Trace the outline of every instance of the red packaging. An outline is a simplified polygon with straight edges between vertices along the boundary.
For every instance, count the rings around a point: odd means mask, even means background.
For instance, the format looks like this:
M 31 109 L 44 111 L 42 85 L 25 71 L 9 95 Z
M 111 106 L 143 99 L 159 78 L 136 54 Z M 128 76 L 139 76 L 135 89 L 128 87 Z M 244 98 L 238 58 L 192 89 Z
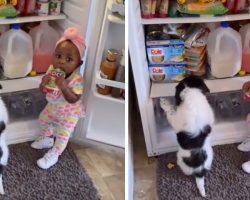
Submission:
M 24 15 L 25 7 L 26 0 L 18 0 L 16 7 L 16 9 L 22 14 L 20 15 Z
M 33 14 L 35 11 L 36 4 L 36 0 L 26 0 L 25 5 L 24 14 L 27 15 Z
M 236 0 L 227 0 L 226 2 L 226 6 L 229 11 L 230 9 L 230 11 L 234 9 L 235 1 Z
M 244 10 L 246 7 L 246 0 L 236 0 L 234 3 L 234 13 L 238 13 L 240 11 Z

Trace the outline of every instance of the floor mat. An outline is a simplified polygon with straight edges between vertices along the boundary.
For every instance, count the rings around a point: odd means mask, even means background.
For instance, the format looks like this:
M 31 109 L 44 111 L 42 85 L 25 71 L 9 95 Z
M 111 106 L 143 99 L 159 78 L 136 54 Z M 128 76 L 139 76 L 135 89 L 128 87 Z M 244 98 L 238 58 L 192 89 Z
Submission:
M 63 153 L 56 165 L 47 170 L 40 169 L 36 164 L 37 159 L 43 156 L 48 150 L 36 150 L 31 148 L 29 143 L 23 143 L 21 144 L 9 145 L 10 155 L 9 162 L 3 173 L 3 183 L 6 195 L 0 195 L 0 199 L 7 200 L 23 200 L 21 199 L 31 200 L 99 200 L 100 198 L 90 178 L 81 166 L 72 149 L 68 147 Z
M 250 200 L 250 174 L 246 174 L 241 168 L 241 164 L 246 161 L 250 158 L 248 153 L 241 152 L 237 150 L 237 144 L 231 144 L 229 145 L 224 145 L 213 147 L 214 151 L 214 158 L 212 168 L 210 172 L 206 175 L 205 182 L 205 186 L 207 198 L 205 199 L 214 200 Z M 158 196 L 160 200 L 196 200 L 203 199 L 200 195 L 196 186 L 194 177 L 186 176 L 182 173 L 180 169 L 176 164 L 176 153 L 169 153 L 158 157 L 157 174 L 157 188 Z M 175 164 L 175 167 L 171 169 L 167 168 L 169 163 Z

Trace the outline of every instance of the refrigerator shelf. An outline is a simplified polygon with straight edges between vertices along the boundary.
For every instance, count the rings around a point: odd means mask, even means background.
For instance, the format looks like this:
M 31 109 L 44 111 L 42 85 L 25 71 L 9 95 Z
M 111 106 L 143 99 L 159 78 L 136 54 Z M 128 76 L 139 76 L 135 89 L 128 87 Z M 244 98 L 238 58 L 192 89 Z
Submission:
M 2 89 L 0 89 L 0 94 L 13 92 L 27 90 L 39 88 L 39 85 L 41 81 L 43 75 L 37 75 L 39 76 L 31 77 L 27 77 L 15 79 L 0 80 L 0 84 L 2 85 Z
M 96 84 L 101 84 L 114 87 L 122 89 L 125 89 L 125 83 L 111 80 L 101 78 L 100 75 L 100 71 L 97 71 L 96 76 Z
M 95 89 L 94 93 L 94 97 L 95 96 L 99 98 L 111 101 L 118 103 L 125 104 L 125 100 L 121 98 L 117 98 L 113 97 L 110 95 L 105 95 L 99 94 Z
M 205 80 L 205 82 L 210 90 L 211 93 L 215 93 L 222 92 L 230 91 L 241 90 L 244 83 L 248 81 L 249 81 L 249 76 L 245 76 L 241 77 L 237 76 L 239 77 L 226 78 L 209 80 Z M 161 97 L 166 96 L 174 96 L 175 92 L 175 87 L 178 83 L 179 82 L 171 83 L 154 83 L 152 82 L 150 94 L 150 97 L 153 98 Z
M 114 13 L 113 14 L 109 14 L 108 16 L 108 20 L 113 23 L 120 24 L 124 25 L 125 23 L 125 17 L 122 16 L 118 14 Z
M 61 15 L 56 15 L 40 16 L 30 16 L 24 17 L 8 18 L 9 19 L 5 18 L 0 18 L 0 24 L 7 24 L 24 23 L 33 22 L 42 21 L 55 20 L 66 19 L 66 15 L 64 14 L 59 14 Z
M 145 25 L 150 24 L 161 24 L 180 23 L 201 23 L 212 22 L 231 21 L 243 20 L 248 19 L 250 18 L 250 14 L 234 14 L 234 15 L 216 16 L 204 15 L 200 17 L 188 17 L 170 18 L 161 18 L 143 19 L 142 17 L 141 22 L 141 23 Z

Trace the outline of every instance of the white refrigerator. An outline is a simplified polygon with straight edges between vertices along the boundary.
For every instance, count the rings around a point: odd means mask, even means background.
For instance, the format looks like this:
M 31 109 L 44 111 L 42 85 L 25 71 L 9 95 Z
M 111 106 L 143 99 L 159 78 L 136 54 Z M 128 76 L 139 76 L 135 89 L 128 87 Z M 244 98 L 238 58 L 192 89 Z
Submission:
M 73 26 L 79 28 L 82 34 L 85 36 L 87 49 L 83 64 L 81 70 L 85 80 L 85 87 L 84 100 L 86 108 L 86 117 L 80 120 L 72 136 L 72 138 L 78 141 L 97 143 L 102 143 L 124 148 L 125 144 L 125 100 L 122 98 L 115 98 L 110 95 L 102 95 L 97 93 L 96 86 L 99 83 L 110 86 L 125 89 L 125 83 L 103 79 L 99 75 L 99 71 L 101 63 L 105 58 L 108 49 L 112 48 L 117 49 L 120 54 L 125 47 L 125 17 L 116 12 L 124 13 L 124 5 L 117 4 L 115 0 L 65 0 L 63 3 L 62 14 L 58 16 L 43 16 L 23 17 L 12 19 L 0 19 L 0 24 L 23 23 L 48 20 L 50 25 L 54 27 L 57 31 L 61 33 L 68 27 Z M 25 104 L 20 106 L 24 114 L 28 109 L 32 112 L 36 109 L 36 103 L 39 103 L 39 92 L 38 88 L 42 76 L 36 76 L 10 80 L 0 80 L 2 87 L 0 91 L 2 97 L 10 101 L 8 105 L 13 110 L 17 109 L 15 103 L 19 103 L 18 98 Z M 16 120 L 12 120 L 7 127 L 6 132 L 7 143 L 12 144 L 33 140 L 39 132 L 39 125 L 37 121 L 37 116 L 32 115 L 32 117 L 22 120 L 22 116 Z M 32 90 L 32 99 L 29 95 Z M 119 66 L 119 58 L 117 63 Z
M 140 113 L 138 113 L 141 118 L 147 151 L 148 156 L 153 156 L 172 151 L 176 151 L 178 147 L 175 133 L 166 120 L 163 112 L 159 105 L 159 97 L 165 97 L 172 100 L 175 92 L 175 87 L 178 83 L 157 83 L 151 82 L 148 67 L 145 43 L 145 26 L 156 24 L 197 23 L 206 23 L 226 21 L 233 21 L 250 19 L 250 13 L 233 15 L 219 16 L 188 17 L 176 18 L 160 18 L 144 19 L 141 17 L 140 0 L 128 0 L 129 30 L 129 51 L 137 96 Z M 243 83 L 250 80 L 249 76 L 237 76 L 230 78 L 204 80 L 209 88 L 211 93 L 208 98 L 214 109 L 217 121 L 212 131 L 212 142 L 214 145 L 232 143 L 241 141 L 246 137 L 249 132 L 249 130 L 245 122 L 245 118 L 250 108 L 249 104 L 243 101 L 242 95 L 240 91 L 242 87 Z

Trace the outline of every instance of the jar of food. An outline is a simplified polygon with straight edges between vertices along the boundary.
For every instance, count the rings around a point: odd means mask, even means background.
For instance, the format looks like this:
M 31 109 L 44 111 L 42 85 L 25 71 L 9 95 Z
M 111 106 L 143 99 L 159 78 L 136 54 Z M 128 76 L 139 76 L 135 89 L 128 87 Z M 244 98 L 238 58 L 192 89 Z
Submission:
M 62 12 L 61 11 L 62 0 L 51 0 L 49 4 L 49 14 L 52 15 L 58 15 Z
M 49 12 L 49 4 L 48 0 L 39 0 L 38 2 L 37 0 L 36 9 L 37 7 L 37 12 L 39 16 L 47 16 Z

